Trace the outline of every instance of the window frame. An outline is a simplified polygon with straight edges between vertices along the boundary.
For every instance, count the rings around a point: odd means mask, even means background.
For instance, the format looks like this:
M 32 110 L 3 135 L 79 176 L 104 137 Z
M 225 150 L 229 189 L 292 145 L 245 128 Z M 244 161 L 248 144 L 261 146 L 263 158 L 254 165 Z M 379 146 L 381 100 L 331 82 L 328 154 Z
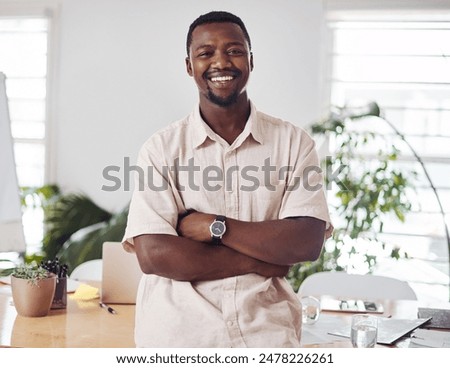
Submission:
M 45 134 L 43 140 L 39 139 L 39 144 L 42 144 L 45 152 L 43 166 L 44 164 L 43 184 L 55 182 L 56 162 L 55 152 L 56 132 L 55 125 L 57 111 L 56 108 L 56 86 L 58 66 L 59 44 L 59 24 L 61 0 L 45 0 L 37 2 L 31 2 L 26 0 L 8 1 L 0 0 L 0 16 L 3 18 L 22 18 L 45 17 L 47 20 L 47 48 L 46 75 L 45 117 L 44 124 Z M 42 240 L 33 237 L 37 234 L 33 231 L 25 232 L 26 248 L 26 253 L 40 253 Z M 29 219 L 38 216 L 43 216 L 42 210 L 30 208 L 22 212 L 22 217 L 24 225 L 25 215 Z M 33 139 L 14 139 L 13 142 L 33 142 Z
M 46 0 L 36 3 L 32 3 L 28 1 L 4 1 L 0 0 L 0 15 L 2 18 L 37 17 L 46 17 L 48 21 L 47 42 L 46 100 L 45 103 L 45 113 L 46 117 L 44 122 L 45 128 L 45 135 L 43 141 L 45 151 L 44 168 L 44 184 L 55 181 L 56 162 L 54 156 L 55 148 L 56 92 L 56 75 L 58 68 L 57 56 L 59 52 L 58 48 L 59 42 L 58 36 L 60 7 L 60 0 Z

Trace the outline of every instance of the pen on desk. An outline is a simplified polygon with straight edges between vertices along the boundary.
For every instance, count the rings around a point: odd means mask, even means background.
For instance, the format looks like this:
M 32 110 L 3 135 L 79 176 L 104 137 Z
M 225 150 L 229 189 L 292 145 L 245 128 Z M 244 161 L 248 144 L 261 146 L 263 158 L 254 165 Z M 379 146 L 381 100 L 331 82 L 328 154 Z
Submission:
M 99 306 L 102 308 L 107 309 L 108 312 L 112 314 L 116 314 L 117 313 L 113 308 L 102 302 L 99 302 Z

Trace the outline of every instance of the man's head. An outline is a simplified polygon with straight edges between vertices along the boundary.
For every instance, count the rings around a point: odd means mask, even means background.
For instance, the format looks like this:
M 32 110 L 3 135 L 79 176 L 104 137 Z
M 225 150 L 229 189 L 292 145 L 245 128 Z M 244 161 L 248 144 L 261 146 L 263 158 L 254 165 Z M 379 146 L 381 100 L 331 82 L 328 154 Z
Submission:
M 192 44 L 192 33 L 196 27 L 204 24 L 217 23 L 234 23 L 240 27 L 248 43 L 249 49 L 251 52 L 251 42 L 250 37 L 246 28 L 242 20 L 238 17 L 228 12 L 220 11 L 212 11 L 199 17 L 190 25 L 187 36 L 186 45 L 187 56 L 189 57 L 191 42 Z
M 253 59 L 250 48 L 250 39 L 247 31 L 241 19 L 229 13 L 223 12 L 212 12 L 201 16 L 193 22 L 190 27 L 187 39 L 187 52 L 186 65 L 188 74 L 193 77 L 199 90 L 200 98 L 200 104 L 204 107 L 213 105 L 223 107 L 229 107 L 240 101 L 246 101 L 246 86 L 253 67 Z

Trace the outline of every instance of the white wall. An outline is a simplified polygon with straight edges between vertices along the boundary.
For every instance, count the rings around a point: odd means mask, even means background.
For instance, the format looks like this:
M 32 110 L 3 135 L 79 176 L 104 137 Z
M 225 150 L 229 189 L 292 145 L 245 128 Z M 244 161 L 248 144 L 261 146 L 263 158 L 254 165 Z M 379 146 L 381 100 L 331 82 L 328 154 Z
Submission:
M 321 0 L 246 0 L 212 1 L 188 0 L 62 0 L 59 18 L 59 53 L 56 58 L 58 68 L 55 73 L 56 111 L 53 123 L 54 132 L 51 155 L 55 164 L 53 178 L 66 191 L 78 190 L 88 194 L 99 204 L 110 210 L 116 211 L 127 205 L 131 195 L 130 191 L 106 192 L 101 190 L 102 185 L 109 184 L 101 174 L 106 165 L 123 166 L 124 156 L 130 157 L 134 163 L 139 147 L 153 132 L 186 115 L 197 102 L 197 91 L 193 80 L 186 74 L 184 65 L 186 32 L 191 22 L 198 16 L 211 10 L 228 10 L 241 17 L 246 24 L 252 40 L 255 64 L 249 87 L 249 95 L 261 110 L 301 125 L 311 122 L 320 115 L 320 74 L 319 65 L 322 10 Z

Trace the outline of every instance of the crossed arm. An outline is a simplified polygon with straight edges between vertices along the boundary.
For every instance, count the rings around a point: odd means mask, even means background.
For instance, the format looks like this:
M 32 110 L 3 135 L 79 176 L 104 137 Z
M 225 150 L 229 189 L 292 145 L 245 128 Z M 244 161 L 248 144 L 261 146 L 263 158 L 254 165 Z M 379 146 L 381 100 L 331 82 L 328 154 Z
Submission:
M 251 273 L 256 273 L 266 277 L 282 277 L 286 275 L 290 265 L 303 261 L 316 259 L 320 253 L 324 238 L 325 230 L 325 222 L 314 218 L 306 217 L 256 222 L 247 222 L 231 219 L 226 220 L 227 230 L 222 240 L 222 246 L 214 246 L 210 244 L 211 240 L 209 227 L 216 215 L 194 212 L 180 219 L 178 225 L 179 236 L 160 234 L 146 234 L 134 238 L 135 249 L 141 268 L 144 273 L 157 275 L 181 281 L 201 281 L 217 279 Z

